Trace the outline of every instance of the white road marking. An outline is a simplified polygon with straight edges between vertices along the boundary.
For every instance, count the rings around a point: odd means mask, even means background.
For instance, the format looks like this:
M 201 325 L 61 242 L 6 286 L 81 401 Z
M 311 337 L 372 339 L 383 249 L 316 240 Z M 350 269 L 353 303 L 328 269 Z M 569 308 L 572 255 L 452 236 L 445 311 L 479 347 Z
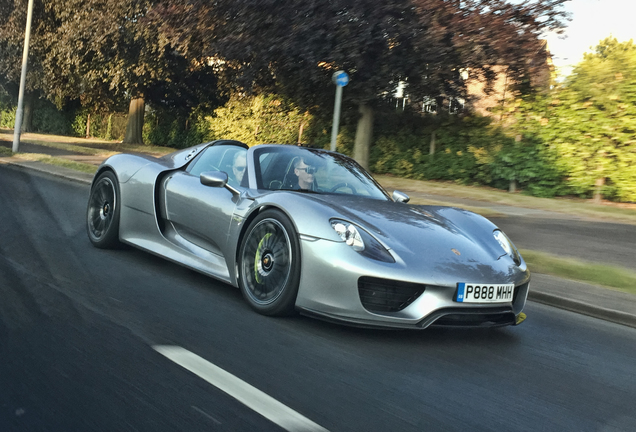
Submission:
M 261 391 L 197 355 L 179 346 L 155 345 L 153 349 L 179 365 L 200 377 L 284 429 L 291 432 L 312 431 L 328 432 L 327 430 Z

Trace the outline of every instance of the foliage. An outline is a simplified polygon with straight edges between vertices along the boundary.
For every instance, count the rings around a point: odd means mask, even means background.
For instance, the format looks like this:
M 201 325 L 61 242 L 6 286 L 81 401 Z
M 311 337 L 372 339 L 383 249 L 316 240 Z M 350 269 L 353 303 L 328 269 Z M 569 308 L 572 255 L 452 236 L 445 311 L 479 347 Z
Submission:
M 528 194 L 540 197 L 552 197 L 558 195 L 567 195 L 571 190 L 564 182 L 564 175 L 554 164 L 554 157 L 544 145 L 542 141 L 533 136 L 524 136 L 519 142 L 509 138 L 500 151 L 496 153 L 491 166 L 493 178 L 492 185 L 503 189 L 507 188 L 510 181 L 514 181 Z
M 461 70 L 470 70 L 477 79 L 482 78 L 492 85 L 495 65 L 507 64 L 511 78 L 523 82 L 542 43 L 538 37 L 546 29 L 559 29 L 562 25 L 560 7 L 565 0 L 510 2 L 506 0 L 387 0 L 380 3 L 376 0 L 285 1 L 271 0 L 220 0 L 212 3 L 206 0 L 165 0 L 153 8 L 154 17 L 173 45 L 185 54 L 205 52 L 215 56 L 230 83 L 245 91 L 269 91 L 289 97 L 302 109 L 313 113 L 331 110 L 333 93 L 332 74 L 339 70 L 346 70 L 352 78 L 344 93 L 344 100 L 360 107 L 361 117 L 356 139 L 356 157 L 366 167 L 373 125 L 373 110 L 381 100 L 390 98 L 399 82 L 407 82 L 410 94 L 420 101 L 423 96 L 458 96 L 466 93 L 465 82 L 461 77 Z
M 6 108 L 0 110 L 0 127 L 9 128 L 13 128 L 15 124 L 16 107 Z
M 532 158 L 522 150 L 517 157 L 529 159 L 525 164 L 521 161 L 514 161 L 513 165 L 519 170 L 530 168 L 547 176 L 557 193 L 571 193 L 589 198 L 596 190 L 608 198 L 620 201 L 636 201 L 636 78 L 636 47 L 631 41 L 621 43 L 610 37 L 600 42 L 593 53 L 588 53 L 563 84 L 545 97 L 529 97 L 518 100 L 509 116 L 514 121 L 510 129 L 524 135 L 524 141 L 530 137 L 537 149 L 537 160 Z M 553 181 L 559 177 L 563 178 L 561 186 Z M 501 157 L 515 158 L 504 153 Z
M 308 113 L 304 113 L 286 99 L 276 95 L 244 97 L 235 94 L 227 104 L 215 110 L 213 115 L 204 117 L 209 127 L 209 139 L 215 139 L 230 138 L 239 140 L 251 146 L 260 143 L 297 143 L 301 124 L 309 124 L 312 118 Z
M 475 116 L 456 117 L 441 115 L 437 117 L 422 116 L 406 111 L 383 112 L 379 122 L 379 133 L 371 157 L 371 169 L 378 174 L 387 173 L 409 178 L 422 179 L 454 180 L 465 184 L 490 183 L 492 179 L 491 164 L 494 154 L 501 146 L 506 137 L 495 128 L 491 127 L 489 118 Z M 430 141 L 435 132 L 435 152 L 430 155 Z
M 36 0 L 32 33 L 27 90 L 40 89 L 48 99 L 63 107 L 70 101 L 77 100 L 93 114 L 123 111 L 131 98 L 143 97 L 154 108 L 168 108 L 186 117 L 194 108 L 206 105 L 211 108 L 217 105 L 216 77 L 204 54 L 198 57 L 186 57 L 173 49 L 154 23 L 145 17 L 156 2 L 149 0 L 52 0 L 42 3 Z M 0 83 L 16 86 L 19 79 L 26 6 L 26 0 L 0 0 L 0 8 L 3 12 L 0 22 Z
M 560 91 L 551 111 L 550 124 L 546 131 L 570 176 L 569 183 L 580 193 L 590 193 L 598 179 L 605 182 L 604 195 L 623 201 L 636 201 L 636 105 L 636 46 L 632 41 L 621 43 L 610 37 L 600 42 L 593 53 L 586 54 L 583 61 L 577 66 Z
M 61 135 L 65 135 L 70 133 L 70 117 L 69 112 L 58 110 L 50 101 L 39 99 L 35 104 L 32 127 L 33 127 L 33 132 L 40 132 Z
M 90 137 L 99 138 L 109 140 L 123 140 L 126 128 L 127 114 L 123 113 L 111 113 L 107 112 L 91 114 L 87 108 L 82 108 L 75 111 L 75 115 L 71 126 L 74 136 L 85 137 L 87 128 L 87 121 L 90 113 Z
M 0 42 L 0 85 L 12 88 L 11 94 L 17 99 L 17 91 L 20 80 L 25 31 L 25 26 L 27 15 L 27 0 L 0 0 Z M 44 45 L 46 32 L 53 24 L 43 3 L 37 0 L 34 4 L 31 38 L 29 49 L 29 71 L 26 82 L 26 90 L 30 91 L 41 88 L 43 72 L 42 65 L 47 52 Z
M 38 132 L 64 135 L 70 132 L 69 123 L 69 113 L 58 110 L 53 104 L 46 100 L 38 99 L 35 103 L 33 122 L 33 132 Z M 15 119 L 16 107 L 11 103 L 3 102 L 0 98 L 0 127 L 13 128 L 15 124 Z
M 215 80 L 210 68 L 202 58 L 187 58 L 174 51 L 158 30 L 146 17 L 154 2 L 147 0 L 55 0 L 47 4 L 46 10 L 56 25 L 48 27 L 43 43 L 47 51 L 43 66 L 43 83 L 47 85 L 49 98 L 62 101 L 68 98 L 79 98 L 83 105 L 95 110 L 123 110 L 129 97 L 142 96 L 155 105 L 186 111 L 213 98 L 215 93 Z
M 412 93 L 423 95 L 462 93 L 464 85 L 459 72 L 461 68 L 469 68 L 479 75 L 487 76 L 494 65 L 505 61 L 514 77 L 521 77 L 528 69 L 528 60 L 541 44 L 538 37 L 543 30 L 562 27 L 560 7 L 564 0 L 510 3 L 506 0 L 469 0 L 458 2 L 434 0 L 385 0 L 380 7 L 376 0 L 335 0 L 327 2 L 260 0 L 220 0 L 212 4 L 205 0 L 165 0 L 153 8 L 154 19 L 161 23 L 162 31 L 181 52 L 193 54 L 201 52 L 214 53 L 226 61 L 225 67 L 231 69 L 237 84 L 246 89 L 268 87 L 290 97 L 302 108 L 331 107 L 331 74 L 340 69 L 348 71 L 352 77 L 344 96 L 356 104 L 378 101 L 380 95 L 390 95 L 399 80 L 407 80 Z
M 144 142 L 148 144 L 160 146 L 167 146 L 177 148 L 183 148 L 204 142 L 209 141 L 209 128 L 200 111 L 196 111 L 188 116 L 176 114 L 166 110 L 152 110 L 146 117 L 144 125 Z

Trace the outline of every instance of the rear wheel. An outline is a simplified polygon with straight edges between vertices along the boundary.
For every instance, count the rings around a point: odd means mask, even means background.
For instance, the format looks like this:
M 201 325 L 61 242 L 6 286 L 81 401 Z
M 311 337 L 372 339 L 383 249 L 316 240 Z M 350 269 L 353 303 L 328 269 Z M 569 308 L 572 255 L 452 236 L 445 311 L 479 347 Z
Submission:
M 91 189 L 87 209 L 87 228 L 88 236 L 93 245 L 99 248 L 113 248 L 120 245 L 119 238 L 120 200 L 119 188 L 116 176 L 110 171 L 105 171 L 98 178 Z
M 281 212 L 277 210 L 266 210 L 257 216 L 250 224 L 243 239 L 239 254 L 239 285 L 244 297 L 253 309 L 264 315 L 287 315 L 293 313 L 298 290 L 300 275 L 300 250 L 298 236 L 290 220 Z

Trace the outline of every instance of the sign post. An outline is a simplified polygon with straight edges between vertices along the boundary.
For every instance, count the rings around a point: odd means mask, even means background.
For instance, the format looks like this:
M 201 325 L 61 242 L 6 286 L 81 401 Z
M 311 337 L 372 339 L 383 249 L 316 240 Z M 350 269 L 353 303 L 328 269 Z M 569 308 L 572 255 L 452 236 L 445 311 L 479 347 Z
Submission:
M 336 86 L 336 90 L 333 121 L 331 140 L 331 151 L 335 151 L 339 125 L 341 106 L 343 87 L 347 85 L 349 81 L 349 77 L 347 73 L 343 71 L 336 71 L 332 76 L 332 80 Z

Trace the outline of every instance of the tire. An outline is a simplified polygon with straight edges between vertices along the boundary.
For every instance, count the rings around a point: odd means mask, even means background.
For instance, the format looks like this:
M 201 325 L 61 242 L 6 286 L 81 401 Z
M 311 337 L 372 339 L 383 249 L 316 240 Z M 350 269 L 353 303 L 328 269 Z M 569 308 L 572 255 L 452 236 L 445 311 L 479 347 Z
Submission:
M 300 248 L 298 236 L 289 218 L 277 210 L 266 210 L 257 216 L 249 225 L 240 247 L 239 256 L 239 286 L 245 299 L 251 307 L 259 313 L 270 316 L 281 316 L 293 314 L 300 280 Z
M 87 231 L 89 239 L 94 246 L 105 249 L 110 248 L 116 248 L 120 246 L 119 235 L 120 209 L 121 205 L 119 187 L 117 179 L 114 173 L 110 171 L 104 171 L 97 179 L 92 186 L 88 202 L 86 217 L 87 217 Z

